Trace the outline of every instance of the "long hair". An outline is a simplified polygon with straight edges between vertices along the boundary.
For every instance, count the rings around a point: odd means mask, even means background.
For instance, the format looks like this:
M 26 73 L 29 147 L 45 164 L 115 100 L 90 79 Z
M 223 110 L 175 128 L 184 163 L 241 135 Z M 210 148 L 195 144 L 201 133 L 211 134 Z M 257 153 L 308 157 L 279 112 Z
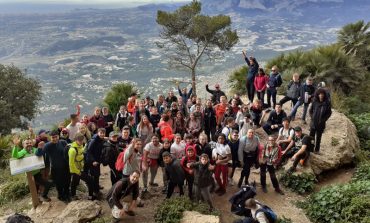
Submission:
M 141 118 L 141 120 L 139 124 L 139 129 L 141 130 L 145 127 L 147 127 L 150 132 L 152 130 L 152 126 L 150 122 L 148 117 L 146 115 L 142 115 Z M 148 123 L 146 125 L 143 121 L 145 117 L 146 118 L 148 119 Z

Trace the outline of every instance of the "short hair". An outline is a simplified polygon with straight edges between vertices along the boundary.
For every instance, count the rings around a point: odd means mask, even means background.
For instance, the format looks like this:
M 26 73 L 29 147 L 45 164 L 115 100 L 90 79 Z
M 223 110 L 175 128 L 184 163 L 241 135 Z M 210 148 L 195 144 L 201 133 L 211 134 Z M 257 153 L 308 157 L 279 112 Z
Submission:
M 248 113 L 244 116 L 247 117 L 249 120 L 251 118 L 251 114 L 249 113 Z
M 129 175 L 134 175 L 132 174 L 137 173 L 140 177 L 140 171 L 139 170 L 135 170 Z
M 248 198 L 245 202 L 245 207 L 249 209 L 255 208 L 257 207 L 257 203 L 256 203 L 255 199 L 251 198 L 249 200 Z
M 217 135 L 217 138 L 221 137 L 220 136 L 224 138 L 225 141 L 226 139 L 226 138 L 225 134 L 221 133 Z
M 134 120 L 134 117 L 133 116 L 129 116 L 128 119 L 129 122 Z
M 99 127 L 98 132 L 106 133 L 106 129 L 104 128 L 100 128 Z
M 80 140 L 81 141 L 85 139 L 84 135 L 81 133 L 76 133 L 74 140 Z
M 179 137 L 182 138 L 181 134 L 180 133 L 176 133 L 175 136 L 175 137 Z
M 168 122 L 170 118 L 169 115 L 164 115 L 163 117 L 163 121 Z
M 202 153 L 200 156 L 200 158 L 207 158 L 209 161 L 209 157 L 206 153 Z
M 284 117 L 282 120 L 282 122 L 286 121 L 290 123 L 290 119 L 288 117 Z
M 74 119 L 78 117 L 78 115 L 76 114 L 71 114 L 70 117 L 72 119 Z
M 50 136 L 57 136 L 55 135 L 59 136 L 59 132 L 56 130 L 54 130 L 50 132 Z
M 170 153 L 167 151 L 165 151 L 164 153 L 163 151 L 162 158 L 167 157 L 171 157 L 172 158 Z
M 130 97 L 135 96 L 137 96 L 137 94 L 138 93 L 134 92 L 130 94 Z
M 163 141 L 163 143 L 170 143 L 170 140 L 168 138 L 164 138 Z
M 193 139 L 193 135 L 191 134 L 186 134 L 185 137 L 185 139 Z
M 240 132 L 238 130 L 234 129 L 233 131 L 232 129 L 232 134 L 238 134 Z
M 282 106 L 280 103 L 276 103 L 275 106 L 276 108 L 277 105 Z
M 121 129 L 124 130 L 130 130 L 130 127 L 126 125 Z

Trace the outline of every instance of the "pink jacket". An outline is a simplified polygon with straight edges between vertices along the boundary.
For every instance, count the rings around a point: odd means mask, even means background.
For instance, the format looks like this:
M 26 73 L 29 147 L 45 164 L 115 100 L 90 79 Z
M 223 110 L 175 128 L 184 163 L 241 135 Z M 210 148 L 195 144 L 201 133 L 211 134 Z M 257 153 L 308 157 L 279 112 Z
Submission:
M 264 76 L 257 75 L 254 80 L 254 84 L 256 91 L 261 91 L 261 90 L 263 91 L 267 89 L 266 84 L 268 83 L 268 79 L 269 79 L 267 75 L 262 75 Z

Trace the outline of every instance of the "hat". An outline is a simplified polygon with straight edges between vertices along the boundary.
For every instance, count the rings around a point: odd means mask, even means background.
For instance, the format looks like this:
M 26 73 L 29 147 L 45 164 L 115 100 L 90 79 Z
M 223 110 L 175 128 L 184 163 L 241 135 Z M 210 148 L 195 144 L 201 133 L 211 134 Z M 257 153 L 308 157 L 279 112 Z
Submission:
M 45 129 L 41 129 L 38 133 L 38 135 L 41 135 L 43 133 L 48 133 Z
M 215 84 L 215 88 L 219 88 L 221 86 L 218 84 L 219 83 Z
M 56 130 L 54 130 L 50 132 L 50 136 L 53 136 L 58 135 L 59 137 L 59 132 Z
M 302 132 L 302 128 L 299 126 L 295 127 L 294 130 L 298 132 Z
M 69 130 L 67 128 L 63 128 L 61 132 L 64 133 L 69 133 Z
M 171 156 L 169 152 L 168 151 L 164 151 L 166 152 L 163 152 L 162 157 Z
M 118 136 L 120 136 L 120 133 L 115 131 L 111 131 L 113 132 L 110 132 L 109 137 Z

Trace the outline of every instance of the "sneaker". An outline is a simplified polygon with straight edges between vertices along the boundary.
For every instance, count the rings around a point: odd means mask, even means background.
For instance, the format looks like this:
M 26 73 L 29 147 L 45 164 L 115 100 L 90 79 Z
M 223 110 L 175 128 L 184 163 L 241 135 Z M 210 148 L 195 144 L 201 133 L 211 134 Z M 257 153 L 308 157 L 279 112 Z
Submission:
M 143 187 L 145 188 L 142 190 L 142 194 L 143 193 L 149 192 L 148 191 L 147 187 Z
M 267 193 L 268 192 L 266 187 L 262 187 L 262 191 L 265 193 Z
M 130 211 L 125 211 L 126 214 L 130 216 L 135 216 L 136 215 L 134 211 L 132 211 L 128 210 Z
M 280 194 L 281 195 L 285 195 L 285 194 L 280 188 L 276 188 L 275 191 L 276 192 Z
M 47 196 L 41 196 L 40 200 L 43 202 L 49 202 L 52 200 Z
M 152 187 L 157 187 L 160 186 L 156 183 L 150 183 L 148 184 Z
M 229 186 L 234 186 L 234 183 L 232 178 L 228 178 L 228 182 Z

